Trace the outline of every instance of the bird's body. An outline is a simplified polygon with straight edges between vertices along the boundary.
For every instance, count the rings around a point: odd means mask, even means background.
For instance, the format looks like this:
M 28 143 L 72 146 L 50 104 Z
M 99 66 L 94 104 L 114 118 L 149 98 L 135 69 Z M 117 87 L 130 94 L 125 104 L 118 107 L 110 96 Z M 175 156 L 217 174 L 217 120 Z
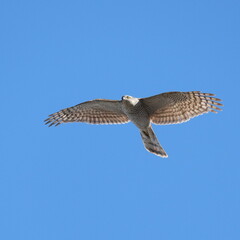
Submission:
M 149 114 L 146 108 L 143 103 L 140 99 L 129 96 L 124 96 L 122 99 L 122 107 L 123 111 L 128 117 L 131 122 L 132 122 L 139 128 L 140 132 L 145 148 L 149 151 L 155 154 L 163 157 L 167 157 L 167 155 L 159 143 L 155 134 L 153 131 L 151 126 Z
M 150 125 L 150 119 L 148 114 L 144 106 L 141 101 L 137 98 L 136 98 L 129 96 L 124 96 L 122 100 L 122 109 L 125 114 L 126 114 L 130 121 L 134 123 L 139 129 L 143 129 L 149 127 Z
M 50 117 L 44 121 L 50 126 L 54 125 L 56 126 L 62 123 L 69 122 L 84 122 L 94 124 L 113 124 L 126 123 L 130 121 L 134 123 L 139 129 L 145 148 L 150 152 L 162 157 L 167 157 L 166 153 L 159 143 L 157 138 L 152 129 L 151 123 L 158 124 L 173 124 L 187 121 L 196 116 L 209 112 L 218 112 L 215 110 L 222 110 L 214 105 L 223 106 L 223 105 L 217 101 L 221 101 L 220 99 L 213 97 L 213 94 L 206 93 L 202 93 L 198 91 L 191 92 L 168 92 L 146 98 L 137 98 L 125 95 L 123 96 L 121 101 L 114 100 L 98 99 L 82 103 L 72 107 L 64 109 L 49 116 Z

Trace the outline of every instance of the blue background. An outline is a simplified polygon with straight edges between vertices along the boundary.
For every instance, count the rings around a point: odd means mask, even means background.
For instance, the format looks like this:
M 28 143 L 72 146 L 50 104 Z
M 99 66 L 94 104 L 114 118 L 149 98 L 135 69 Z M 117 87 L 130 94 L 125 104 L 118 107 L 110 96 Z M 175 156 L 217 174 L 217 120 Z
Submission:
M 240 34 L 240 2 L 236 0 L 148 1 L 94 1 L 90 0 L 72 1 L 26 1 L 2 0 L 0 4 L 0 80 L 1 132 L 0 145 L 1 149 L 0 172 L 0 238 L 5 240 L 12 239 L 24 240 L 101 239 L 157 239 L 171 240 L 176 239 L 203 240 L 214 239 L 240 239 L 240 161 L 239 146 Z M 138 130 L 132 123 L 124 125 L 98 126 L 76 123 L 62 125 L 56 128 L 48 128 L 42 122 L 50 114 L 63 108 L 96 98 L 119 99 L 126 94 L 138 97 L 145 97 L 168 91 L 189 91 L 194 90 L 213 93 L 224 100 L 224 111 L 217 114 L 210 113 L 183 124 L 152 127 L 169 156 L 166 160 L 151 154 L 144 149 Z

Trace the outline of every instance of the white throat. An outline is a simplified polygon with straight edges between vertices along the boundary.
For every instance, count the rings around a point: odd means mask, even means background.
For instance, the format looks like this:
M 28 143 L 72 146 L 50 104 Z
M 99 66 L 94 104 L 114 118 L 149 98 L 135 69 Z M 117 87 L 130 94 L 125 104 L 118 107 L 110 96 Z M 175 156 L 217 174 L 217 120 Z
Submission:
M 125 96 L 124 95 L 123 100 L 127 102 L 131 105 L 135 106 L 139 101 L 139 100 L 140 99 L 129 96 Z

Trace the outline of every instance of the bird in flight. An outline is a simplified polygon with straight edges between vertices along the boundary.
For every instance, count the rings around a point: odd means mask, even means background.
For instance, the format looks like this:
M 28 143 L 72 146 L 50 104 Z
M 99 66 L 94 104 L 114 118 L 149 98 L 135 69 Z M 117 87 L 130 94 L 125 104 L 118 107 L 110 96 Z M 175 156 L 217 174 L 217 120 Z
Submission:
M 160 144 L 152 128 L 151 123 L 159 125 L 174 124 L 185 122 L 192 118 L 208 112 L 212 112 L 216 113 L 221 110 L 218 106 L 224 106 L 218 102 L 222 100 L 215 97 L 215 95 L 210 93 L 203 93 L 199 91 L 192 91 L 190 92 L 168 92 L 145 98 L 137 98 L 126 95 L 120 100 L 97 99 L 81 103 L 75 106 L 63 109 L 50 115 L 44 122 L 50 126 L 58 126 L 59 124 L 71 122 L 83 122 L 93 124 L 121 124 L 130 122 L 133 122 L 139 130 L 145 147 L 150 152 L 161 157 L 169 157 Z

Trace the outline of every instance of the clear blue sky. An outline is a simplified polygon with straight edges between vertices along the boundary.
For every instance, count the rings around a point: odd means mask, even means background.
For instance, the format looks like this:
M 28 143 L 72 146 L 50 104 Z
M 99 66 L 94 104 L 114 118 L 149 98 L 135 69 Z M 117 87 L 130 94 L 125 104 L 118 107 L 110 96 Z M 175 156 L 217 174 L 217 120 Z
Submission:
M 240 0 L 142 1 L 81 0 L 77 1 L 30 1 L 2 0 L 0 4 L 0 79 L 1 131 L 0 146 L 1 150 L 0 169 L 0 240 L 94 240 L 98 239 L 111 240 L 135 239 L 172 240 L 230 240 L 240 239 L 240 164 L 239 141 L 240 41 Z M 139 133 L 134 124 L 103 126 L 74 123 L 48 129 L 42 122 L 50 114 L 63 108 L 96 98 L 119 99 L 126 94 L 138 97 L 145 97 L 168 91 L 190 91 L 194 90 L 213 93 L 224 100 L 224 110 L 218 114 L 206 114 L 183 124 L 163 126 L 153 126 L 159 140 L 169 155 L 169 159 L 162 159 L 144 150 Z

